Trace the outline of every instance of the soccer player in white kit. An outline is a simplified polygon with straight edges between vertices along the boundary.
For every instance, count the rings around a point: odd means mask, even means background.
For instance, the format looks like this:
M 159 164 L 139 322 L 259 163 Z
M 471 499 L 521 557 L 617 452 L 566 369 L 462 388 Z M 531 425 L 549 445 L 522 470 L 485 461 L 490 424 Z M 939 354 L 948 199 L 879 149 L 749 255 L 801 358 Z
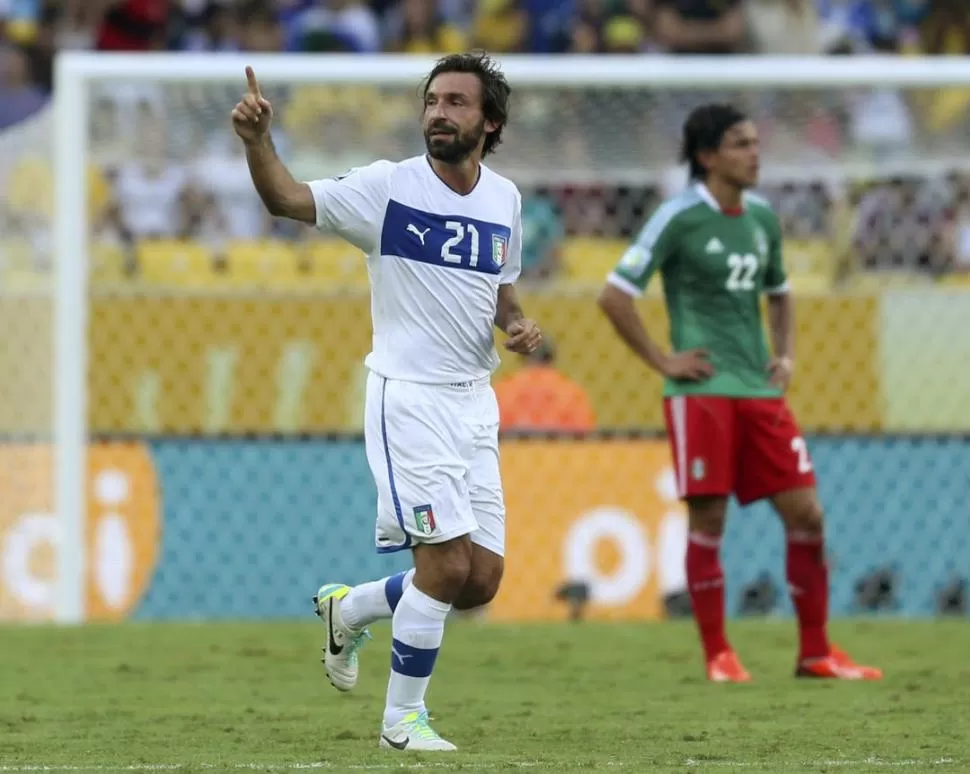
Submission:
M 247 68 L 248 92 L 231 113 L 235 130 L 243 140 L 254 185 L 271 214 L 316 225 L 322 231 L 339 235 L 366 253 L 372 293 L 373 347 L 365 362 L 369 370 L 365 409 L 365 447 L 378 492 L 377 551 L 412 550 L 413 570 L 352 588 L 338 583 L 322 585 L 313 601 L 327 631 L 323 662 L 333 686 L 347 692 L 357 681 L 357 652 L 372 621 L 392 617 L 392 660 L 380 745 L 396 750 L 456 750 L 430 727 L 424 697 L 451 609 L 468 610 L 488 603 L 497 591 L 504 567 L 505 512 L 498 453 L 499 412 L 489 377 L 499 363 L 494 344 L 494 326 L 507 333 L 506 348 L 523 355 L 535 351 L 542 339 L 538 325 L 524 317 L 513 286 L 521 268 L 521 196 L 513 183 L 482 165 L 481 159 L 497 148 L 508 116 L 509 84 L 487 54 L 465 53 L 440 58 L 425 82 L 422 125 L 428 154 L 399 162 L 379 161 L 330 180 L 297 183 L 277 157 L 268 132 L 273 109 L 261 93 L 251 68 Z

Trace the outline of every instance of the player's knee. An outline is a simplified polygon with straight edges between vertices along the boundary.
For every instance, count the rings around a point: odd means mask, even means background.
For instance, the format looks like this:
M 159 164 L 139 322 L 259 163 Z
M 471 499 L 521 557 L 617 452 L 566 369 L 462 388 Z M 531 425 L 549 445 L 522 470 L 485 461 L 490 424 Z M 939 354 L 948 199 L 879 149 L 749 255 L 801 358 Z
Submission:
M 440 544 L 418 546 L 415 550 L 415 565 L 416 569 L 414 582 L 417 587 L 430 594 L 437 599 L 447 602 L 453 602 L 461 593 L 469 578 L 472 568 L 470 543 L 465 538 Z
M 457 552 L 453 552 L 442 558 L 438 568 L 438 576 L 440 584 L 457 595 L 466 585 L 470 576 L 471 566 L 470 559 Z
M 723 534 L 726 520 L 727 506 L 726 498 L 720 497 L 697 497 L 688 499 L 688 512 L 689 530 L 693 533 L 700 533 L 713 536 L 719 536 Z
M 486 605 L 493 600 L 499 589 L 503 573 L 503 568 L 501 564 L 494 564 L 483 567 L 473 567 L 471 572 L 459 598 L 455 603 L 455 607 L 460 610 L 469 610 Z
M 821 505 L 816 498 L 810 498 L 793 510 L 786 521 L 789 531 L 812 536 L 821 536 L 824 531 L 824 513 Z

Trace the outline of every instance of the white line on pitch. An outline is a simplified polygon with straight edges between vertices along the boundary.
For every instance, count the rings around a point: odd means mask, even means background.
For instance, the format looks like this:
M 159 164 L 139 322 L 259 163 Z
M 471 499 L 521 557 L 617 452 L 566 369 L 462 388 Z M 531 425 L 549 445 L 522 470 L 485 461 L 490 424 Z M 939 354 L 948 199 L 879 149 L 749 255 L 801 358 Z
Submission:
M 0 772 L 33 772 L 37 774 L 64 772 L 107 772 L 116 771 L 139 772 L 163 772 L 167 771 L 221 769 L 268 771 L 332 770 L 347 771 L 365 771 L 436 770 L 458 768 L 465 770 L 481 770 L 518 768 L 527 769 L 549 764 L 533 761 L 492 763 L 488 762 L 464 762 L 459 763 L 437 762 L 407 762 L 368 764 L 345 764 L 322 761 L 320 762 L 260 763 L 255 762 L 218 764 L 206 763 L 150 763 L 124 764 L 58 765 L 26 764 L 18 766 L 0 765 Z M 616 763 L 608 763 L 612 767 L 623 766 Z
M 687 759 L 683 765 L 690 768 L 723 768 L 789 770 L 824 768 L 858 768 L 873 767 L 878 768 L 951 766 L 956 763 L 956 759 L 948 758 L 920 759 L 890 759 L 871 756 L 863 759 L 842 759 L 818 760 L 780 764 L 776 762 L 750 762 L 723 760 L 705 760 Z
M 69 765 L 46 764 L 0 765 L 0 773 L 29 772 L 36 774 L 66 772 L 106 772 L 117 771 L 140 772 L 158 772 L 188 770 L 227 769 L 265 771 L 336 770 L 347 771 L 394 771 L 407 770 L 422 771 L 458 768 L 471 771 L 515 768 L 528 769 L 544 766 L 555 766 L 555 762 L 528 761 L 495 763 L 489 762 L 408 762 L 365 764 L 340 764 L 324 761 L 317 762 L 269 763 L 252 762 L 219 764 L 205 763 L 157 763 Z M 844 759 L 816 760 L 790 763 L 687 759 L 680 766 L 690 769 L 707 769 L 714 768 L 766 770 L 804 770 L 821 768 L 878 768 L 939 767 L 954 765 L 958 762 L 952 758 L 912 759 L 891 759 L 872 756 L 860 759 Z M 612 768 L 624 768 L 623 762 L 605 762 L 600 766 Z

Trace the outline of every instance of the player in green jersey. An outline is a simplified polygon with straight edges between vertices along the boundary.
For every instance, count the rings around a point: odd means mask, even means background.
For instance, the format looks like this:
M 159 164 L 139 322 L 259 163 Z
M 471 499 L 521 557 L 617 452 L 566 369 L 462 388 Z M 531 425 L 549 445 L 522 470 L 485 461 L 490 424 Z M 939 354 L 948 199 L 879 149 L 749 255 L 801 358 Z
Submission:
M 707 105 L 694 111 L 684 126 L 683 157 L 690 167 L 691 185 L 684 193 L 665 202 L 654 213 L 612 272 L 599 300 L 619 336 L 645 363 L 665 377 L 665 416 L 680 496 L 689 506 L 689 535 L 686 562 L 688 587 L 705 654 L 708 679 L 734 683 L 751 679 L 724 634 L 724 578 L 718 554 L 731 494 L 743 505 L 768 498 L 784 523 L 787 540 L 787 576 L 799 624 L 800 644 L 796 675 L 844 679 L 880 679 L 881 670 L 858 665 L 828 641 L 826 632 L 829 596 L 822 513 L 809 451 L 784 397 L 794 369 L 793 308 L 782 258 L 782 235 L 778 219 L 767 202 L 747 192 L 759 179 L 759 150 L 756 126 L 730 105 Z M 655 273 L 661 274 L 670 326 L 671 352 L 667 353 L 647 334 L 634 303 Z M 767 293 L 771 349 L 764 338 L 760 300 Z

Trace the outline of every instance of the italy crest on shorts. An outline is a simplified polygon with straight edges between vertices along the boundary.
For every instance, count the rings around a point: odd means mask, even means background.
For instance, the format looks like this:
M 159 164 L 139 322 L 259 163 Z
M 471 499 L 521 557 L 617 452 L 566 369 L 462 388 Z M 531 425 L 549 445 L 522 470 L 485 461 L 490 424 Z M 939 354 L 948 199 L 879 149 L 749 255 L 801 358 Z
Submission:
M 493 261 L 495 265 L 500 267 L 504 265 L 507 257 L 508 243 L 508 238 L 502 235 L 494 234 L 492 237 L 492 245 Z
M 436 527 L 436 523 L 431 505 L 415 506 L 413 510 L 416 527 L 418 531 L 424 534 L 429 535 L 433 533 Z

